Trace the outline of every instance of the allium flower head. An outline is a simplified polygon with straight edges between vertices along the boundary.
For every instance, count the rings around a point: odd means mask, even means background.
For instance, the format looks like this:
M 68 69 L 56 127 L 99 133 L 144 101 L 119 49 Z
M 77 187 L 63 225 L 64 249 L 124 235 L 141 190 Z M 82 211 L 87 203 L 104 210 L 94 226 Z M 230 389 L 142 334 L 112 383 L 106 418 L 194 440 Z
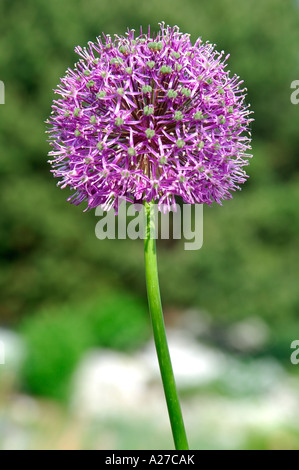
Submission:
M 135 38 L 134 30 L 129 30 L 125 37 L 103 35 L 95 43 L 89 42 L 87 48 L 76 47 L 75 51 L 81 58 L 75 65 L 73 70 L 69 69 L 55 92 L 61 97 L 53 103 L 49 125 L 50 143 L 53 149 L 50 153 L 53 174 L 60 179 L 59 185 L 76 190 L 69 200 L 77 205 L 86 199 L 88 209 L 101 205 L 104 209 L 117 208 L 119 198 L 134 202 L 158 200 L 160 207 L 169 208 L 176 196 L 181 196 L 185 203 L 210 203 L 231 197 L 230 191 L 236 190 L 248 178 L 243 169 L 250 156 L 246 152 L 250 147 L 250 112 L 244 101 L 246 89 L 241 89 L 242 81 L 235 75 L 231 78 L 226 68 L 224 53 L 218 53 L 210 43 L 203 43 L 200 38 L 192 45 L 189 34 L 182 34 L 176 26 L 172 28 L 161 23 L 158 35 L 147 33 Z

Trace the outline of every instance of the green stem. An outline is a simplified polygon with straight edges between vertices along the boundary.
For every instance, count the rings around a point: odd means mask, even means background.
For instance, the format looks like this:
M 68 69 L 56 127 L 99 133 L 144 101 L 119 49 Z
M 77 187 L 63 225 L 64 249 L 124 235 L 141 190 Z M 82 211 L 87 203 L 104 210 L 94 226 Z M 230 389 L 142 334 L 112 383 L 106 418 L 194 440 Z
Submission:
M 155 343 L 159 364 L 169 416 L 176 450 L 188 450 L 188 444 L 184 424 L 176 387 L 166 335 L 162 307 L 161 303 L 158 276 L 156 250 L 156 242 L 154 237 L 155 221 L 153 203 L 145 203 L 146 218 L 145 251 L 145 265 L 148 300 L 152 324 Z

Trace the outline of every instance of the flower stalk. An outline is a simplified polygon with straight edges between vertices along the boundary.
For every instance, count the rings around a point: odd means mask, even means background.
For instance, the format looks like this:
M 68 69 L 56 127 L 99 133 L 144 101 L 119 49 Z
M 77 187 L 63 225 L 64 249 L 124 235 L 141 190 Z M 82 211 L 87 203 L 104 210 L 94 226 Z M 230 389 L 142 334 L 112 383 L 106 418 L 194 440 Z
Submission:
M 75 51 L 80 57 L 73 69 L 69 68 L 55 90 L 58 98 L 53 101 L 51 114 L 46 124 L 49 136 L 51 173 L 59 179 L 58 186 L 64 188 L 69 187 L 73 192 L 67 200 L 77 205 L 85 201 L 87 205 L 85 210 L 100 207 L 105 211 L 112 209 L 118 211 L 120 201 L 125 200 L 134 204 L 144 203 L 146 211 L 145 264 L 149 307 L 158 359 L 176 450 L 188 450 L 188 445 L 168 348 L 159 290 L 155 238 L 151 236 L 154 228 L 153 205 L 155 201 L 162 212 L 170 211 L 178 195 L 185 204 L 221 204 L 249 178 L 244 169 L 249 162 L 251 112 L 245 100 L 247 90 L 237 75 L 231 76 L 226 63 L 228 56 L 215 50 L 214 45 L 199 38 L 192 45 L 189 34 L 181 33 L 177 26 L 171 27 L 162 22 L 157 32 L 142 32 L 136 38 L 134 30 L 128 30 L 125 36 L 102 35 L 85 47 L 77 46 Z
M 155 220 L 153 208 L 153 203 L 145 203 L 146 223 L 146 231 L 144 240 L 145 260 L 145 266 L 148 300 L 154 338 L 158 359 L 163 386 L 168 409 L 172 432 L 176 450 L 188 450 L 188 444 L 180 405 L 168 347 L 161 302 L 158 275 L 156 251 L 156 242 L 153 235 L 155 231 Z

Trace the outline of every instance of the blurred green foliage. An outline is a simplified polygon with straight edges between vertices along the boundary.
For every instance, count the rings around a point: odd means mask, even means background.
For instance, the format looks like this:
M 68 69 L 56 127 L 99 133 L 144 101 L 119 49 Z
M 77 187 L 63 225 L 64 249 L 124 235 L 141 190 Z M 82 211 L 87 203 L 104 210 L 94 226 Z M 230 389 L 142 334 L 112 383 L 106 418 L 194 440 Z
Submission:
M 45 353 L 31 358 L 35 372 L 26 371 L 32 390 L 43 391 L 38 387 L 48 387 L 72 369 L 75 359 L 86 345 L 94 343 L 78 308 L 87 299 L 97 297 L 100 289 L 104 301 L 113 286 L 114 291 L 121 288 L 145 298 L 142 241 L 97 241 L 94 232 L 96 220 L 93 212 L 82 214 L 82 209 L 65 203 L 69 191 L 58 191 L 49 172 L 44 122 L 49 114 L 54 89 L 67 68 L 77 59 L 72 49 L 79 44 L 84 45 L 102 32 L 123 34 L 127 28 L 152 25 L 153 30 L 161 19 L 171 25 L 176 24 L 194 40 L 199 36 L 216 43 L 218 48 L 230 53 L 229 68 L 243 78 L 248 90 L 248 99 L 255 113 L 253 152 L 254 157 L 248 170 L 251 177 L 243 191 L 221 207 L 215 206 L 204 209 L 204 246 L 198 252 L 187 252 L 180 241 L 160 242 L 159 261 L 162 296 L 165 305 L 196 306 L 205 309 L 219 322 L 227 322 L 251 315 L 263 317 L 272 327 L 283 328 L 286 323 L 297 324 L 299 306 L 297 281 L 298 275 L 298 228 L 299 224 L 298 147 L 299 142 L 298 123 L 299 106 L 290 104 L 290 83 L 299 77 L 298 45 L 299 33 L 298 23 L 299 13 L 298 5 L 293 0 L 249 0 L 240 4 L 233 0 L 187 1 L 172 0 L 141 2 L 135 0 L 107 2 L 89 1 L 2 0 L 0 6 L 0 78 L 6 85 L 6 104 L 0 107 L 1 192 L 0 251 L 0 319 L 2 323 L 16 323 L 24 316 L 28 317 L 26 331 L 30 343 L 44 349 Z M 126 329 L 130 324 L 135 335 L 134 326 L 126 313 L 123 320 L 105 316 L 105 322 L 100 309 L 99 315 L 92 320 L 100 342 L 105 345 L 124 346 L 128 340 Z M 61 344 L 60 358 L 65 347 L 73 350 L 60 368 L 47 363 L 46 348 L 54 349 L 54 341 Z M 47 385 L 32 376 L 49 369 L 60 377 L 49 375 Z M 36 320 L 29 321 L 33 313 L 40 310 L 53 312 Z M 127 339 L 115 338 L 116 321 L 121 321 L 120 329 Z M 65 304 L 76 305 L 67 315 L 61 306 Z M 120 313 L 123 308 L 114 307 Z
M 32 393 L 63 399 L 67 398 L 72 374 L 80 358 L 86 349 L 93 348 L 98 346 L 128 351 L 140 346 L 147 339 L 149 326 L 144 313 L 147 309 L 146 304 L 131 296 L 123 293 L 110 292 L 110 297 L 103 300 L 103 296 L 91 302 L 85 302 L 71 308 L 65 307 L 58 310 L 48 309 L 43 311 L 37 316 L 33 318 L 28 318 L 20 325 L 20 331 L 25 340 L 27 349 L 27 355 L 24 363 L 22 376 L 27 389 Z

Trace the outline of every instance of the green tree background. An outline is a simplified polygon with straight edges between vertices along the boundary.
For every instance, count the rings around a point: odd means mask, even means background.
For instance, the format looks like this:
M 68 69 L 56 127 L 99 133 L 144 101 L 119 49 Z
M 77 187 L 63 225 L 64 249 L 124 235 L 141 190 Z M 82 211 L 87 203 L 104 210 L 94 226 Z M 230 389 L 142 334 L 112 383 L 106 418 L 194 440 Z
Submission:
M 25 373 L 28 386 L 33 392 L 61 396 L 61 379 L 71 371 L 82 350 L 92 344 L 123 348 L 138 344 L 137 338 L 145 338 L 147 334 L 147 314 L 142 241 L 98 241 L 94 233 L 96 218 L 93 211 L 87 213 L 65 202 L 69 191 L 59 191 L 49 171 L 44 120 L 49 116 L 54 89 L 67 68 L 76 62 L 74 47 L 95 39 L 101 32 L 123 34 L 127 28 L 156 27 L 159 20 L 171 25 L 176 24 L 194 40 L 199 36 L 216 44 L 218 49 L 230 52 L 229 69 L 242 77 L 248 90 L 248 99 L 255 113 L 253 127 L 253 158 L 249 169 L 250 179 L 243 190 L 223 205 L 204 209 L 204 247 L 196 252 L 184 251 L 181 241 L 159 243 L 160 280 L 164 305 L 169 308 L 197 307 L 208 312 L 216 325 L 225 325 L 243 318 L 260 317 L 270 326 L 273 337 L 267 350 L 287 361 L 289 356 L 289 344 L 298 331 L 299 299 L 298 295 L 299 171 L 298 146 L 299 107 L 290 103 L 291 82 L 299 77 L 299 4 L 291 0 L 249 0 L 245 2 L 230 0 L 169 0 L 159 1 L 57 0 L 0 0 L 0 78 L 5 84 L 5 105 L 0 105 L 0 204 L 1 208 L 0 231 L 0 320 L 2 324 L 17 328 L 26 336 L 31 346 L 30 366 Z M 47 364 L 38 362 L 43 347 L 50 351 L 52 346 L 64 345 L 68 333 L 72 359 L 54 376 L 52 364 L 58 371 L 60 363 L 46 355 Z M 126 303 L 136 315 L 136 321 L 130 323 Z M 121 327 L 123 338 L 112 333 Z

